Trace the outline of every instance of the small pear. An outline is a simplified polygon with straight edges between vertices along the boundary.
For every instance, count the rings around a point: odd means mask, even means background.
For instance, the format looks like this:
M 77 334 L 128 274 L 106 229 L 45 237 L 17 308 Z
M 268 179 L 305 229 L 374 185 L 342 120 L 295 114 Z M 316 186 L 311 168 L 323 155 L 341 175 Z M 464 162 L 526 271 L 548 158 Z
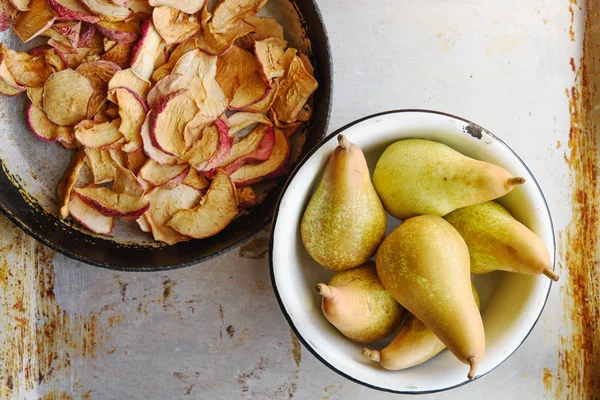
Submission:
M 333 152 L 327 163 L 323 176 L 305 211 L 301 221 L 301 238 L 308 253 L 320 264 L 330 269 L 337 271 L 359 266 L 374 256 L 386 233 L 386 213 L 371 182 L 369 171 L 365 158 L 360 148 L 352 144 L 343 136 L 339 134 L 338 139 L 339 145 Z
M 487 273 L 495 270 L 499 270 L 529 274 L 543 274 L 555 281 L 559 280 L 559 275 L 553 271 L 553 266 L 549 252 L 543 241 L 523 224 L 518 221 L 500 204 L 491 201 L 484 203 L 460 209 L 449 214 L 444 218 L 457 229 L 464 239 L 469 249 L 471 264 L 471 272 L 477 274 Z
M 364 348 L 362 352 L 363 356 L 380 363 L 381 366 L 389 370 L 400 370 L 412 367 L 423 363 L 443 351 L 446 347 L 441 341 L 426 325 L 413 315 L 409 314 L 406 319 L 400 330 L 390 344 L 380 351 Z M 474 285 L 472 284 L 473 295 L 477 304 L 480 309 L 480 303 L 478 294 Z
M 330 279 L 328 286 L 320 282 L 317 286 L 317 291 L 323 296 L 322 303 L 322 309 L 327 320 L 339 330 L 343 335 L 352 340 L 362 343 L 370 343 L 387 337 L 393 333 L 402 319 L 404 310 L 383 287 L 378 277 L 373 263 L 369 262 L 362 266 L 347 270 L 338 272 Z
M 406 139 L 394 143 L 387 148 L 377 162 L 373 177 L 373 182 L 386 210 L 396 218 L 405 219 L 415 216 L 429 214 L 443 216 L 456 209 L 480 203 L 498 198 L 510 192 L 515 186 L 525 182 L 525 178 L 513 177 L 511 173 L 501 167 L 467 157 L 444 144 L 433 141 L 418 139 Z
M 456 229 L 442 218 L 434 215 L 424 215 L 408 219 L 392 232 L 384 241 L 377 252 L 376 265 L 378 275 L 383 285 L 401 305 L 425 324 L 452 352 L 462 362 L 470 365 L 469 379 L 474 379 L 477 366 L 482 360 L 485 350 L 485 336 L 482 320 L 472 293 L 468 247 Z

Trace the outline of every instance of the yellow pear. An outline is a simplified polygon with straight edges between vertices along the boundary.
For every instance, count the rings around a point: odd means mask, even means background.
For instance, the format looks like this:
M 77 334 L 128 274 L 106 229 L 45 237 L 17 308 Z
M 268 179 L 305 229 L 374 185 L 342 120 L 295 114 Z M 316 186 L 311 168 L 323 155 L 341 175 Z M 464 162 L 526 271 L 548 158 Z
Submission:
M 529 274 L 543 274 L 555 281 L 559 280 L 559 275 L 553 271 L 553 267 L 549 252 L 542 240 L 524 225 L 517 221 L 501 204 L 491 201 L 484 203 L 460 209 L 449 214 L 444 218 L 457 229 L 464 239 L 469 249 L 471 264 L 471 272 L 477 274 L 487 273 L 495 270 L 499 270 Z
M 301 238 L 308 253 L 320 264 L 330 269 L 339 271 L 361 265 L 374 256 L 386 233 L 386 213 L 371 182 L 369 171 L 365 158 L 360 148 L 352 144 L 343 136 L 339 134 L 338 139 L 339 145 L 330 157 L 321 180 L 306 209 L 301 221 Z
M 409 368 L 421 364 L 437 355 L 447 347 L 444 344 L 426 325 L 413 315 L 409 314 L 400 330 L 392 341 L 385 348 L 380 351 L 364 348 L 362 354 L 366 357 L 378 363 L 383 367 L 389 370 L 399 370 Z M 472 284 L 473 295 L 477 304 L 480 309 L 480 303 L 478 294 L 474 285 Z
M 384 241 L 377 252 L 376 265 L 378 275 L 383 285 L 399 303 L 426 325 L 448 348 L 460 361 L 470 365 L 469 378 L 474 379 L 477 365 L 482 361 L 485 350 L 485 336 L 482 320 L 472 293 L 468 247 L 456 229 L 441 217 L 430 215 L 424 215 L 408 219 L 391 233 Z
M 333 325 L 345 336 L 357 342 L 368 343 L 382 339 L 392 334 L 401 321 L 404 310 L 384 288 L 377 275 L 373 262 L 369 262 L 362 266 L 338 272 L 330 279 L 328 286 L 320 282 L 317 286 L 317 291 L 323 296 L 322 303 L 322 310 L 328 321 Z
M 524 178 L 513 177 L 511 173 L 501 167 L 467 157 L 444 144 L 433 141 L 418 139 L 406 139 L 394 143 L 387 148 L 377 162 L 373 177 L 373 182 L 386 210 L 396 218 L 405 219 L 415 216 L 429 214 L 443 216 L 456 209 L 499 198 L 512 190 L 514 186 L 525 182 Z

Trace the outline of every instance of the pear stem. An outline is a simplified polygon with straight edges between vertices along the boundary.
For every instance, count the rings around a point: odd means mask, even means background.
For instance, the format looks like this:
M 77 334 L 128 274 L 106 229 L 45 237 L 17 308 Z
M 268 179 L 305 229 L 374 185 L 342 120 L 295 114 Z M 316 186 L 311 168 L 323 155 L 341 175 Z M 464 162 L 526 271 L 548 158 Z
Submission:
M 330 299 L 334 297 L 334 294 L 332 288 L 322 283 L 320 283 L 316 285 L 316 291 L 320 294 L 325 298 Z
M 526 179 L 522 177 L 514 177 L 507 179 L 507 180 L 505 184 L 505 188 L 508 190 L 512 189 L 515 186 L 524 184 L 526 181 Z
M 476 363 L 475 357 L 471 357 L 467 360 L 470 367 L 470 369 L 468 374 L 468 378 L 469 380 L 473 380 L 475 378 L 477 366 L 477 361 Z
M 351 148 L 351 144 L 344 135 L 341 134 L 337 136 L 339 146 L 345 150 L 349 150 Z
M 558 281 L 560 276 L 558 274 L 551 270 L 547 268 L 543 270 L 543 274 L 549 278 L 554 281 Z
M 380 362 L 380 352 L 376 350 L 372 350 L 365 348 L 363 348 L 362 353 L 362 355 L 371 360 L 376 362 Z

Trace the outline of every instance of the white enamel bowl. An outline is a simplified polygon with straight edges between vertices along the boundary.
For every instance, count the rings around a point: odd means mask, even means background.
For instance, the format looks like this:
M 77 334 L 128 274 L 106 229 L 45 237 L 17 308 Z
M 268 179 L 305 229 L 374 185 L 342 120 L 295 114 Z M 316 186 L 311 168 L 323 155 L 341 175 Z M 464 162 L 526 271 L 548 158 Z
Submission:
M 301 162 L 289 179 L 277 206 L 273 222 L 270 255 L 272 284 L 282 310 L 291 326 L 304 345 L 323 363 L 348 379 L 376 389 L 400 393 L 427 393 L 447 390 L 467 383 L 468 367 L 457 360 L 448 350 L 422 365 L 401 371 L 388 371 L 361 356 L 362 345 L 348 340 L 326 321 L 320 309 L 320 299 L 315 290 L 317 282 L 327 282 L 332 273 L 313 261 L 303 246 L 299 232 L 301 217 L 330 154 L 337 144 L 336 135 L 342 133 L 364 151 L 372 174 L 378 158 L 389 144 L 401 139 L 418 138 L 434 140 L 445 144 L 468 156 L 504 167 L 515 175 L 525 177 L 527 182 L 499 200 L 514 216 L 541 237 L 547 246 L 554 262 L 555 244 L 551 218 L 543 195 L 536 181 L 522 160 L 501 140 L 473 123 L 451 115 L 421 110 L 399 110 L 375 115 L 354 122 L 330 135 Z M 484 360 L 478 368 L 478 377 L 485 375 L 504 361 L 521 345 L 536 323 L 544 307 L 552 282 L 544 276 L 532 276 L 500 272 L 473 277 L 482 301 L 482 313 L 486 336 L 486 351 Z M 388 216 L 388 233 L 401 222 Z M 377 343 L 373 348 L 380 348 L 385 343 Z

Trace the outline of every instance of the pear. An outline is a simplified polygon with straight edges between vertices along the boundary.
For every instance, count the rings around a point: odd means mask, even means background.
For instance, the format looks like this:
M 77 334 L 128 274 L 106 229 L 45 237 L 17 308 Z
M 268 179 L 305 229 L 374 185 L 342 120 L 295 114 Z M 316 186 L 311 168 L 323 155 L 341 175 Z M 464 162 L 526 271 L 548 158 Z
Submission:
M 468 247 L 456 229 L 441 217 L 430 215 L 423 215 L 406 220 L 387 237 L 381 245 L 377 253 L 376 262 L 377 273 L 383 285 L 401 305 L 426 325 L 448 348 L 460 361 L 470 365 L 469 380 L 474 378 L 477 366 L 482 360 L 485 349 L 485 338 L 482 320 L 472 293 Z
M 365 158 L 360 148 L 352 144 L 343 136 L 339 134 L 338 139 L 339 145 L 333 152 L 327 163 L 324 173 L 305 211 L 301 221 L 301 235 L 304 246 L 313 259 L 325 267 L 337 271 L 359 266 L 374 256 L 386 233 L 386 213 L 371 182 L 369 171 Z
M 330 279 L 328 286 L 320 282 L 317 286 L 317 290 L 322 296 L 322 309 L 327 320 L 339 330 L 343 335 L 352 340 L 363 343 L 368 343 L 385 338 L 392 334 L 401 322 L 404 310 L 384 288 L 379 279 L 373 262 L 369 262 L 362 266 L 338 272 Z
M 386 210 L 396 218 L 405 219 L 419 215 L 429 214 L 443 216 L 456 209 L 477 204 L 498 198 L 511 191 L 515 186 L 525 182 L 525 178 L 513 177 L 511 173 L 501 167 L 467 157 L 447 146 L 437 142 L 419 139 L 406 139 L 394 143 L 387 148 L 377 162 L 373 177 L 373 182 Z
M 441 341 L 426 325 L 413 315 L 409 314 L 406 319 L 400 330 L 390 344 L 380 351 L 364 348 L 362 354 L 366 357 L 376 362 L 379 362 L 381 366 L 389 370 L 399 370 L 409 368 L 423 363 L 443 351 L 446 347 Z M 480 308 L 480 303 L 478 293 L 474 285 L 472 283 L 472 292 L 478 308 Z
M 543 274 L 555 281 L 559 280 L 559 275 L 553 271 L 553 266 L 550 255 L 543 241 L 529 229 L 517 220 L 500 204 L 492 201 L 460 209 L 449 214 L 444 218 L 457 229 L 464 239 L 469 249 L 471 264 L 471 272 L 475 274 L 481 274 L 499 270 L 529 274 Z

